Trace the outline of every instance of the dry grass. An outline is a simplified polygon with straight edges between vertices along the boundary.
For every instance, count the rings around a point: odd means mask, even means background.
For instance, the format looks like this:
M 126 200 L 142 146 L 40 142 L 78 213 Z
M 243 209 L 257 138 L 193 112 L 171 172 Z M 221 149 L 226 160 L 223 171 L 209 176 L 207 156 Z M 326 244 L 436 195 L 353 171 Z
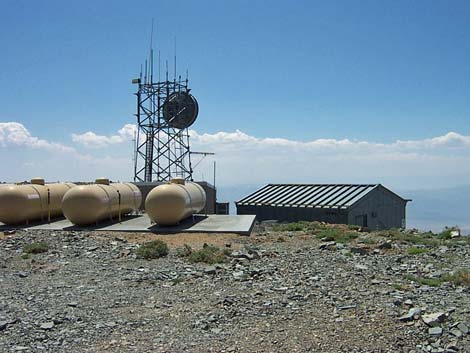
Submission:
M 107 236 L 116 237 L 126 240 L 132 243 L 142 244 L 150 241 L 159 240 L 163 241 L 171 248 L 181 248 L 186 244 L 190 246 L 191 248 L 196 249 L 202 248 L 204 243 L 219 247 L 225 247 L 225 244 L 230 243 L 232 244 L 232 248 L 237 249 L 241 248 L 243 245 L 243 240 L 247 238 L 236 234 L 226 233 L 187 233 L 165 234 L 141 233 L 124 232 L 120 233 L 108 233 Z M 98 236 L 103 235 L 98 233 L 94 233 Z
M 470 287 L 470 270 L 468 269 L 463 269 L 453 272 L 453 273 L 446 276 L 446 280 L 455 284 L 458 285 Z
M 439 277 L 433 278 L 426 278 L 418 276 L 411 275 L 409 274 L 405 276 L 406 279 L 425 285 L 437 287 L 445 282 L 449 282 L 455 285 L 460 286 L 465 286 L 470 287 L 470 269 L 461 269 Z
M 187 244 L 185 244 L 184 251 L 180 252 L 180 256 L 185 257 L 191 262 L 201 262 L 209 264 L 213 264 L 225 262 L 228 260 L 228 256 L 231 251 L 227 249 L 223 250 L 213 245 L 209 245 L 205 243 L 201 249 L 193 251 Z
M 427 252 L 427 250 L 423 248 L 413 247 L 411 247 L 407 249 L 407 253 L 410 255 L 419 255 Z
M 340 243 L 347 243 L 359 237 L 359 233 L 351 231 L 347 227 L 346 229 L 342 228 L 336 228 L 330 227 L 332 228 L 327 228 L 319 231 L 316 235 L 316 239 L 325 239 L 330 241 L 334 241 Z

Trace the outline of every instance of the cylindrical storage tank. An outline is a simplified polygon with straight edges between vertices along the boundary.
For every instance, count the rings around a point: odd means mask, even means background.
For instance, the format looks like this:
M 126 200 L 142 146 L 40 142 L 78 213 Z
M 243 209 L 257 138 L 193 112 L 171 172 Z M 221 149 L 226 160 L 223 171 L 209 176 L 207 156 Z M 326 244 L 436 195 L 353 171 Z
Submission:
M 94 224 L 104 220 L 111 220 L 115 219 L 120 220 L 122 216 L 138 210 L 142 200 L 142 196 L 140 191 L 133 183 L 110 183 L 108 179 L 104 178 L 96 179 L 95 184 L 77 186 L 65 194 L 62 203 L 62 209 L 65 217 L 73 223 L 80 226 L 84 226 Z
M 175 225 L 180 221 L 196 213 L 200 212 L 204 209 L 206 201 L 206 194 L 203 188 L 198 184 L 191 182 L 186 182 L 182 179 L 177 178 L 170 181 L 170 183 L 159 185 L 152 189 L 147 196 L 145 202 L 145 209 L 151 220 L 156 223 L 162 225 Z
M 53 218 L 62 216 L 61 203 L 63 197 L 67 191 L 73 188 L 76 184 L 68 183 L 57 183 L 45 184 L 43 178 L 35 178 L 31 180 L 31 184 L 9 185 L 4 185 L 0 187 L 0 222 L 10 225 L 28 223 L 32 221 L 48 221 Z

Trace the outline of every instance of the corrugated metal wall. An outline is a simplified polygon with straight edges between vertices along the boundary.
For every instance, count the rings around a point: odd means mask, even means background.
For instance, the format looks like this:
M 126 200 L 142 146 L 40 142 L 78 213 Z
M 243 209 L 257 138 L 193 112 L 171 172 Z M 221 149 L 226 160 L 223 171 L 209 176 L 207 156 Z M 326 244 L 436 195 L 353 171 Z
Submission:
M 294 222 L 303 220 L 306 221 L 322 221 L 332 223 L 345 224 L 349 220 L 345 210 L 337 209 L 306 208 L 302 207 L 286 207 L 264 206 L 237 205 L 237 214 L 247 214 L 256 215 L 258 221 L 269 220 L 277 220 L 283 222 Z
M 365 197 L 349 209 L 348 222 L 350 224 L 359 224 L 355 221 L 360 219 L 360 216 L 367 216 L 367 227 L 372 230 L 379 230 L 405 227 L 406 207 L 406 201 L 397 196 L 381 186 L 378 186 Z

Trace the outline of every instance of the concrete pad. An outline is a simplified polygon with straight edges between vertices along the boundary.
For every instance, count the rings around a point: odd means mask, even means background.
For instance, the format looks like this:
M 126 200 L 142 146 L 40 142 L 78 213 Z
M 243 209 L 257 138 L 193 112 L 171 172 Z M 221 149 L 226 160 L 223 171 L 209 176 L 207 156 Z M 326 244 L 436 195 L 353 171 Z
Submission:
M 193 233 L 234 233 L 242 235 L 249 235 L 253 227 L 255 219 L 255 215 L 196 215 L 185 220 L 174 226 L 160 226 L 155 224 L 151 224 L 150 220 L 146 214 L 142 215 L 125 217 L 121 222 L 104 222 L 94 226 L 80 227 L 74 225 L 66 219 L 61 219 L 48 223 L 37 223 L 28 225 L 12 227 L 0 224 L 0 231 L 15 228 L 38 230 L 62 230 L 85 231 L 105 231 L 128 232 L 176 233 L 192 232 Z

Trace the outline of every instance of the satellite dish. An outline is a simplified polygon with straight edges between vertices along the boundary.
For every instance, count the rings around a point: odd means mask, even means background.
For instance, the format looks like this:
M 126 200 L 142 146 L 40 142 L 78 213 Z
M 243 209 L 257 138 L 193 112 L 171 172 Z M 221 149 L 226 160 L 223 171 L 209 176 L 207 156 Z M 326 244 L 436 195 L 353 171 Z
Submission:
M 192 95 L 187 92 L 174 92 L 167 98 L 163 106 L 163 117 L 170 127 L 175 128 L 182 129 L 187 128 L 193 124 L 197 117 L 198 113 L 198 104 L 196 100 Z

